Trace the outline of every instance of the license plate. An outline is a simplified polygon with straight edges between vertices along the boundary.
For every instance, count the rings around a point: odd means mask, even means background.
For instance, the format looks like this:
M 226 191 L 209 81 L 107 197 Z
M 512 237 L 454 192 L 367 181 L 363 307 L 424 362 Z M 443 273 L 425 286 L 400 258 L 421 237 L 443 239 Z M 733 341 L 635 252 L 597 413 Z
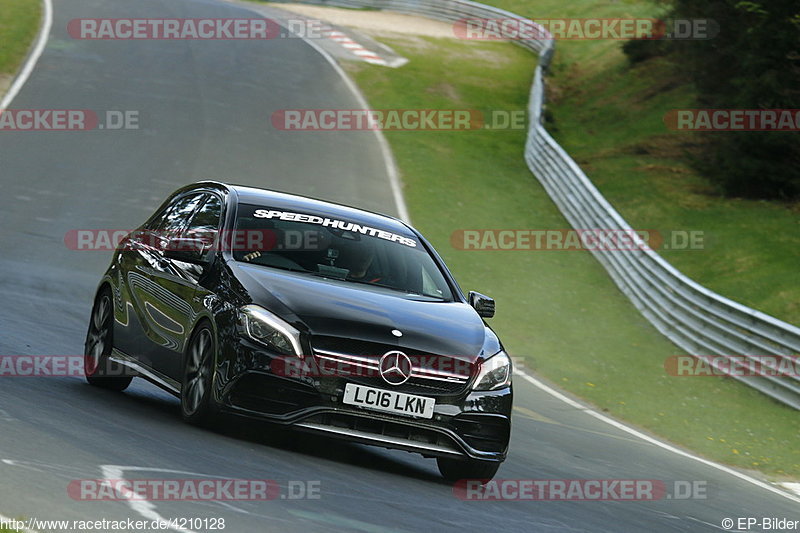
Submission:
M 407 394 L 394 391 L 363 386 L 350 383 L 346 385 L 344 394 L 343 403 L 375 410 L 430 419 L 433 415 L 435 403 L 435 399 L 431 398 Z

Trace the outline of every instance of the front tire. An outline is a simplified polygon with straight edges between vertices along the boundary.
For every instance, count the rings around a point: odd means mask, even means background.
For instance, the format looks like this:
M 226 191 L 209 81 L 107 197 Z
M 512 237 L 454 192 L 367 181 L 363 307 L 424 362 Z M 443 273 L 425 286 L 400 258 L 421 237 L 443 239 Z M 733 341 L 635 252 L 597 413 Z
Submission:
M 193 334 L 186 351 L 182 384 L 180 397 L 181 401 L 181 412 L 184 420 L 195 425 L 210 425 L 216 417 L 217 409 L 212 398 L 212 390 L 214 367 L 215 342 L 213 332 L 208 324 L 203 324 Z
M 453 482 L 464 479 L 477 480 L 481 480 L 484 484 L 493 478 L 496 474 L 501 463 L 497 462 L 481 461 L 469 459 L 454 459 L 441 457 L 436 459 L 439 470 L 443 477 L 448 481 Z
M 119 376 L 124 369 L 119 365 L 113 365 L 109 359 L 113 346 L 113 310 L 111 290 L 106 286 L 98 293 L 93 306 L 85 343 L 84 370 L 86 379 L 91 385 L 117 391 L 123 391 L 131 384 L 132 377 Z

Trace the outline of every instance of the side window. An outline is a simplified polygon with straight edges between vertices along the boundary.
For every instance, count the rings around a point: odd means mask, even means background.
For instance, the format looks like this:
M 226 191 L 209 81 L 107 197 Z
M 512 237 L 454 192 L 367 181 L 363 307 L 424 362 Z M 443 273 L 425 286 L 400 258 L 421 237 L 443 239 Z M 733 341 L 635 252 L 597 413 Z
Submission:
M 161 218 L 154 221 L 151 227 L 161 238 L 175 237 L 179 235 L 185 226 L 190 215 L 201 203 L 206 195 L 200 194 L 189 194 L 189 195 L 178 197 L 167 207 L 164 214 Z
M 432 279 L 428 271 L 423 268 L 422 271 L 422 293 L 425 295 L 430 295 L 440 297 L 442 296 L 442 291 L 437 286 Z
M 221 219 L 222 205 L 220 198 L 212 194 L 206 194 L 204 197 L 205 201 L 201 207 L 195 212 L 185 230 L 185 236 L 190 237 L 206 238 L 213 240 L 219 228 Z

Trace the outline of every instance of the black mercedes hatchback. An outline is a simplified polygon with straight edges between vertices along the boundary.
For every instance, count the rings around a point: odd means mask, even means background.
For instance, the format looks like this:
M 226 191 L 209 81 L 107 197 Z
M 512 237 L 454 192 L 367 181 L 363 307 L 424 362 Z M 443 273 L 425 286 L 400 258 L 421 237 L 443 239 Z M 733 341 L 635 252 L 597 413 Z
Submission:
M 122 239 L 96 293 L 86 341 L 85 375 L 90 384 L 123 391 L 137 375 L 180 397 L 182 416 L 191 423 L 208 424 L 224 413 L 234 413 L 361 443 L 414 452 L 437 459 L 440 471 L 446 479 L 491 479 L 507 455 L 512 404 L 511 363 L 499 340 L 483 319 L 494 315 L 494 300 L 472 291 L 465 297 L 438 254 L 418 232 L 400 220 L 345 206 L 289 194 L 212 182 L 201 182 L 179 189 L 139 228 Z

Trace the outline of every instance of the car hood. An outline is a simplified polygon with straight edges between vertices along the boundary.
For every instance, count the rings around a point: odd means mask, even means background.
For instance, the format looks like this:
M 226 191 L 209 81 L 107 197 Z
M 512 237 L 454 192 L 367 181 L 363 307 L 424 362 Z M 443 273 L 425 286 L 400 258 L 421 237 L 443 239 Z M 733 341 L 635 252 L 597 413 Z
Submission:
M 326 336 L 346 338 L 395 346 L 402 350 L 452 356 L 465 360 L 474 361 L 480 357 L 488 334 L 494 337 L 473 308 L 464 302 L 443 302 L 418 298 L 387 289 L 329 279 L 235 262 L 229 262 L 232 272 L 246 290 L 253 303 L 266 308 L 312 336 Z M 401 337 L 394 336 L 392 330 L 403 332 Z

